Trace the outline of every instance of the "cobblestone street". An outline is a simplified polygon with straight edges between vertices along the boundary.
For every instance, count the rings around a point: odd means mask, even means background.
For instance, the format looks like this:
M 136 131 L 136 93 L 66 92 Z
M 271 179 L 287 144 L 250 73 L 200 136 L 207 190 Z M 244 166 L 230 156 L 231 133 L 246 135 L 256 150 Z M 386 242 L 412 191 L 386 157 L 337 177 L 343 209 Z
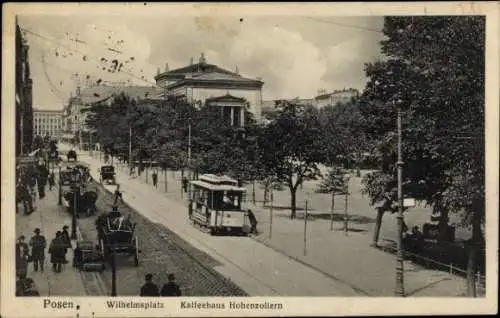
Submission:
M 175 234 L 159 224 L 153 223 L 127 206 L 119 204 L 119 208 L 122 215 L 131 214 L 132 220 L 137 223 L 136 232 L 141 250 L 139 267 L 134 267 L 133 258 L 126 255 L 117 255 L 117 293 L 121 296 L 131 296 L 138 295 L 140 288 L 144 282 L 144 274 L 153 273 L 155 282 L 160 286 L 167 281 L 167 273 L 174 273 L 177 281 L 180 285 L 185 296 L 243 296 L 247 294 L 212 268 L 220 264 L 211 257 L 191 246 Z M 82 235 L 88 239 L 96 240 L 96 232 L 94 224 L 95 218 L 79 219 L 79 225 Z M 112 195 L 100 188 L 99 198 L 97 203 L 98 211 L 110 211 L 112 204 Z M 107 286 L 111 289 L 111 272 L 109 268 L 101 274 Z

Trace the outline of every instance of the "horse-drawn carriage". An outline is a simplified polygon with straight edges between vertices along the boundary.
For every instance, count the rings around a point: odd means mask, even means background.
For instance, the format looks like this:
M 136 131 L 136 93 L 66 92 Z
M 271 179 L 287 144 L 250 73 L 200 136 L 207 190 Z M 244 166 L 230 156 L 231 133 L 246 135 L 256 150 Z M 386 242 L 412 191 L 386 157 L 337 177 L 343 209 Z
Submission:
M 116 184 L 116 175 L 115 171 L 114 166 L 110 165 L 104 165 L 106 166 L 102 166 L 99 170 L 100 174 L 100 180 L 101 184 L 113 185 Z
M 121 216 L 120 213 L 115 210 L 114 211 L 105 216 L 101 216 L 96 222 L 96 226 L 98 234 L 99 243 L 99 247 L 103 254 L 105 259 L 108 259 L 111 255 L 124 254 L 135 257 L 134 258 L 135 267 L 139 265 L 139 258 L 138 254 L 140 254 L 138 238 L 134 236 L 135 226 L 130 220 Z
M 76 208 L 76 214 L 78 217 L 82 215 L 89 216 L 95 214 L 97 209 L 96 206 L 96 202 L 98 197 L 97 190 L 92 188 L 86 187 L 79 185 L 73 185 L 63 193 L 64 203 L 69 213 L 75 213 Z
M 90 170 L 89 166 L 85 164 L 80 163 L 74 166 L 76 167 L 72 168 L 75 169 L 77 171 L 80 176 L 80 178 L 81 182 L 86 183 L 90 182 L 91 179 Z
M 67 154 L 67 159 L 68 163 L 72 158 L 73 161 L 77 161 L 77 155 L 76 151 L 72 150 L 70 150 Z
M 102 252 L 99 248 L 99 246 L 94 245 L 94 242 L 90 241 L 83 240 L 78 242 L 73 254 L 73 266 L 82 270 L 96 270 L 101 271 L 105 269 L 104 262 L 104 257 Z

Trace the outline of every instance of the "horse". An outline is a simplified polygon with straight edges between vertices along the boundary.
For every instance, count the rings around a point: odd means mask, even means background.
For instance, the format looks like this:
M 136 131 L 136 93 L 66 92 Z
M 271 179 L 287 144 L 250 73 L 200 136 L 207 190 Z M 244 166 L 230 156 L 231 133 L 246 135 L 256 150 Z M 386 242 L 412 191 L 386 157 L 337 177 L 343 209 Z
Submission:
M 92 189 L 88 189 L 90 190 L 86 190 L 77 197 L 77 216 L 80 216 L 82 214 L 88 217 L 95 214 L 97 210 L 96 206 L 96 202 L 98 197 L 97 191 Z M 75 208 L 74 203 L 74 199 L 75 195 L 73 190 L 65 192 L 64 196 L 68 203 L 69 203 L 68 212 L 73 213 L 73 209 Z

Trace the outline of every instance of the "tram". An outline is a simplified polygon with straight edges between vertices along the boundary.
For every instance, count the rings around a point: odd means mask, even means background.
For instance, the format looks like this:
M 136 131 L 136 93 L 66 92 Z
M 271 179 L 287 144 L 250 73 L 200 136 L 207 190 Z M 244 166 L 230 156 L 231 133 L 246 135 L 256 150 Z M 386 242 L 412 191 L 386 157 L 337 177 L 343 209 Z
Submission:
M 246 189 L 238 186 L 238 182 L 235 180 L 226 176 L 219 176 L 211 174 L 204 174 L 199 176 L 199 179 L 190 181 L 191 189 L 188 210 L 190 220 L 195 224 L 207 229 L 212 236 L 223 231 L 232 233 L 243 234 L 247 233 L 250 224 L 247 213 L 242 206 L 245 199 Z

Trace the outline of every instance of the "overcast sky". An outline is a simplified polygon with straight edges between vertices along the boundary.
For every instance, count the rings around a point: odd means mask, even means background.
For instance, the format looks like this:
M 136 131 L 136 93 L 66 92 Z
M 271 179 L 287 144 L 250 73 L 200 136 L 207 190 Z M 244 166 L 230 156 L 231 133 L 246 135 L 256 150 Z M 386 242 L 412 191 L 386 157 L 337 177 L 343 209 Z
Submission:
M 57 16 L 19 16 L 19 24 L 28 31 L 27 36 L 30 47 L 30 62 L 34 84 L 34 106 L 45 109 L 61 109 L 69 96 L 75 89 L 77 81 L 129 81 L 137 85 L 153 85 L 158 66 L 163 71 L 167 62 L 171 69 L 188 65 L 191 57 L 197 61 L 203 51 L 208 62 L 233 71 L 237 67 L 242 75 L 254 78 L 261 77 L 265 83 L 263 90 L 264 99 L 301 97 L 312 98 L 321 87 L 328 90 L 352 87 L 362 89 L 366 81 L 363 70 L 364 63 L 380 58 L 380 41 L 384 37 L 378 32 L 383 26 L 383 17 L 324 17 L 320 18 L 300 17 L 186 17 L 130 17 L 118 16 L 80 17 L 73 15 L 69 17 Z

